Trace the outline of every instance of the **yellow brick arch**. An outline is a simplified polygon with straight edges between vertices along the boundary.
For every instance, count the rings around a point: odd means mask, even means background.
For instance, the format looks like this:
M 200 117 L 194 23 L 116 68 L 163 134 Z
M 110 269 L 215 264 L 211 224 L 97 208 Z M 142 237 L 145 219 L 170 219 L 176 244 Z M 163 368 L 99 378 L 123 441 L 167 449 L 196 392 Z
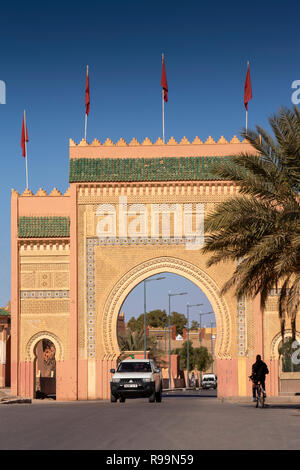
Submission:
M 224 298 L 220 295 L 220 290 L 216 282 L 204 270 L 193 264 L 185 260 L 174 257 L 163 256 L 151 259 L 144 262 L 131 269 L 118 280 L 107 299 L 105 303 L 102 321 L 103 355 L 102 359 L 116 359 L 120 353 L 117 337 L 117 330 L 116 325 L 119 312 L 124 301 L 133 288 L 145 279 L 151 276 L 164 272 L 168 272 L 180 275 L 191 281 L 201 289 L 210 301 L 215 314 L 218 334 L 216 344 L 216 357 L 220 359 L 230 358 L 231 338 L 231 319 L 228 307 Z

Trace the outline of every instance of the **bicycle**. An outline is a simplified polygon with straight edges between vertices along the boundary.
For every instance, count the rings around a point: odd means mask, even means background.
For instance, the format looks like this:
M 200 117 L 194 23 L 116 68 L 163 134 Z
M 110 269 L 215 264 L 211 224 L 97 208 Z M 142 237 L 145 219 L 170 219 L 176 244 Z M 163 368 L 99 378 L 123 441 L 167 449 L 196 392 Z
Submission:
M 262 386 L 260 382 L 259 381 L 256 385 L 256 408 L 261 407 L 259 408 L 264 408 L 265 402 L 265 394 L 263 390 Z
M 253 382 L 253 380 L 251 376 L 248 378 L 251 379 L 255 386 L 256 392 L 256 408 L 261 407 L 259 408 L 264 408 L 265 404 L 265 393 L 263 389 L 260 381 L 256 382 Z

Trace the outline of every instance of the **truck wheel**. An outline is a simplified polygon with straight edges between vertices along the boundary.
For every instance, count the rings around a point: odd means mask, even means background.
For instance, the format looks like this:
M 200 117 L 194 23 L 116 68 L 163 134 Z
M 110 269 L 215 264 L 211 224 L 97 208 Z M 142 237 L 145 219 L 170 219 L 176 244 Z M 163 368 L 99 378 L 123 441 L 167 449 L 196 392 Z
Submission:
M 162 400 L 162 387 L 160 387 L 159 393 L 158 391 L 155 395 L 156 402 L 159 402 L 159 404 Z
M 120 398 L 120 402 L 123 403 L 125 402 L 126 398 L 121 396 Z
M 150 397 L 149 398 L 149 402 L 151 403 L 155 402 L 156 395 L 155 390 L 154 391 Z
M 117 397 L 115 397 L 112 393 L 111 395 L 111 400 L 109 400 L 113 403 L 117 402 Z

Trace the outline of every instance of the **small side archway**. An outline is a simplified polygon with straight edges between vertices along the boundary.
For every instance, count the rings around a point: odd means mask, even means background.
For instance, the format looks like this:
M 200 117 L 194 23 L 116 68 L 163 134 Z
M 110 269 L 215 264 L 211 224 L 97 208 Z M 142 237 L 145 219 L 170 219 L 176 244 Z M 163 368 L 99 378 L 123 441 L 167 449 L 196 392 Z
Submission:
M 27 344 L 26 353 L 26 360 L 31 363 L 33 375 L 33 396 L 36 398 L 43 398 L 47 397 L 56 398 L 56 360 L 62 360 L 63 356 L 63 352 L 62 345 L 57 336 L 51 333 L 45 331 L 38 333 L 31 338 Z
M 278 393 L 285 394 L 293 394 L 300 392 L 300 373 L 299 369 L 300 341 L 300 332 L 296 332 L 296 341 L 298 342 L 298 346 L 292 349 L 296 357 L 296 367 L 292 367 L 292 358 L 290 353 L 285 356 L 280 356 L 279 349 L 282 344 L 282 336 L 280 332 L 272 339 L 271 345 L 270 358 L 275 365 L 276 369 L 275 371 L 277 375 L 278 379 Z M 288 328 L 285 332 L 285 340 L 291 340 L 292 336 L 292 330 Z

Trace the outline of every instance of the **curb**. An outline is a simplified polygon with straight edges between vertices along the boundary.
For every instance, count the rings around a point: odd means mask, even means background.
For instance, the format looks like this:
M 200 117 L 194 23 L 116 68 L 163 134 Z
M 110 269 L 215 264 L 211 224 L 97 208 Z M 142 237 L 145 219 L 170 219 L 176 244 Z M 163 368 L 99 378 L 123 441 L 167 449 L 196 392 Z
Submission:
M 17 398 L 13 399 L 7 399 L 0 401 L 0 405 L 3 404 L 15 404 L 19 403 L 24 404 L 24 403 L 31 404 L 32 402 L 32 400 L 31 399 L 21 398 Z

